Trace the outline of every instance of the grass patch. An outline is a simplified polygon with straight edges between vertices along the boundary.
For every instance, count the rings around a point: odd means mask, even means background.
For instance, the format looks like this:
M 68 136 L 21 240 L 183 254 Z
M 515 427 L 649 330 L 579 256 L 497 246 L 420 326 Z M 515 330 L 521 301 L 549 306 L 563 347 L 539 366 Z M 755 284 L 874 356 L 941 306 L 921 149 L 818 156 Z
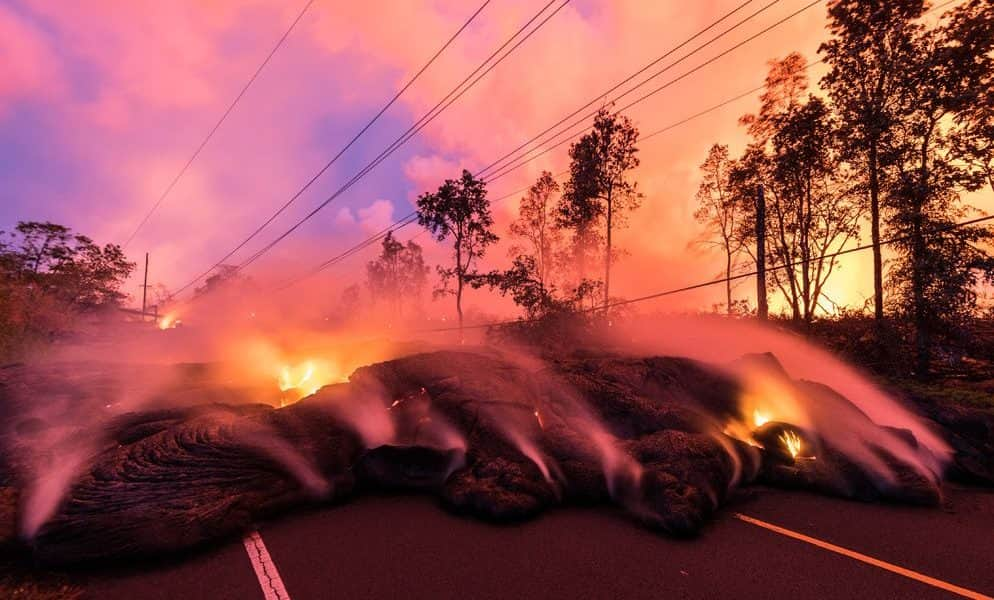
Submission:
M 933 402 L 937 404 L 947 403 L 974 408 L 994 410 L 994 394 L 990 391 L 959 382 L 942 381 L 926 383 L 905 379 L 892 379 L 889 383 L 916 397 Z

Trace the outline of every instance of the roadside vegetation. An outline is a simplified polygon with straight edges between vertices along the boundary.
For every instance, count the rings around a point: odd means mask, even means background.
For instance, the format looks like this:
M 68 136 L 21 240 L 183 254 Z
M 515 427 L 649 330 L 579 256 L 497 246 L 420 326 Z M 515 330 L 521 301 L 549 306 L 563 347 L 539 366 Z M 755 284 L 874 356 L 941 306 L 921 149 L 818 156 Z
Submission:
M 136 265 L 127 260 L 119 246 L 112 244 L 102 246 L 64 226 L 46 222 L 21 222 L 10 232 L 0 231 L 0 363 L 17 360 L 70 333 L 86 319 L 118 308 L 125 297 L 120 288 Z

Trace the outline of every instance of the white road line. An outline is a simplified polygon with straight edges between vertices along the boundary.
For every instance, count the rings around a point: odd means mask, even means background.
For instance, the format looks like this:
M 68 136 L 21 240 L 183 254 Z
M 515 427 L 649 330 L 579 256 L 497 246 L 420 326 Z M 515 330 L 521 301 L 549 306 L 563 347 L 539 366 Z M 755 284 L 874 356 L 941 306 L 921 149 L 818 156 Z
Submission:
M 258 531 L 252 531 L 243 538 L 243 543 L 266 600 L 291 600 L 277 569 Z
M 734 513 L 734 517 L 742 521 L 821 548 L 847 557 L 903 576 L 954 594 L 975 600 L 994 600 L 989 596 L 907 569 L 831 543 L 827 542 L 739 513 Z

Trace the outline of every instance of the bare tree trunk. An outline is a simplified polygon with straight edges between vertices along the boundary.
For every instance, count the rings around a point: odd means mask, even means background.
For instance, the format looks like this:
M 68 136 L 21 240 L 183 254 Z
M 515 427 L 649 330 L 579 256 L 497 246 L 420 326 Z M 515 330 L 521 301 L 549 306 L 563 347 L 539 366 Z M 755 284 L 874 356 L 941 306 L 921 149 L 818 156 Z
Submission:
M 547 282 L 546 247 L 544 221 L 540 228 L 539 237 L 539 245 L 538 250 L 539 266 L 538 270 L 540 281 L 540 285 L 543 291 L 545 290 Z
M 613 213 L 612 190 L 609 189 L 607 196 L 606 236 L 605 276 L 604 285 L 603 305 L 605 314 L 607 313 L 609 302 L 610 274 L 612 247 L 612 217 Z
M 883 289 L 882 256 L 880 241 L 879 170 L 879 163 L 877 141 L 872 139 L 869 150 L 869 186 L 871 217 L 871 239 L 873 247 L 874 295 L 874 316 L 877 323 L 882 324 L 884 315 L 883 308 Z
M 460 336 L 461 341 L 463 334 L 463 324 L 464 318 L 461 303 L 463 288 L 463 280 L 461 274 L 458 278 L 456 300 L 456 304 Z
M 757 273 L 757 316 L 762 321 L 766 321 L 768 317 L 768 309 L 766 291 L 766 255 L 765 251 L 766 229 L 765 222 L 766 208 L 763 185 L 759 184 L 757 188 L 756 205 L 756 229 L 757 251 L 756 255 Z
M 929 362 L 929 335 L 924 295 L 925 277 L 923 265 L 924 253 L 924 241 L 922 237 L 922 221 L 920 210 L 916 206 L 916 213 L 913 219 L 912 270 L 912 278 L 915 330 L 916 372 L 918 378 L 923 379 L 928 378 Z
M 456 305 L 458 320 L 460 342 L 463 342 L 463 313 L 461 305 L 465 271 L 462 261 L 462 240 L 461 235 L 456 237 L 456 270 L 457 280 Z
M 727 241 L 726 244 L 726 279 L 725 283 L 726 291 L 726 312 L 728 316 L 732 316 L 732 287 L 730 278 L 731 274 L 730 270 L 732 261 L 732 255 L 727 246 Z
M 920 150 L 919 183 L 913 194 L 912 241 L 912 284 L 915 330 L 916 374 L 919 379 L 926 379 L 929 374 L 930 352 L 930 328 L 925 297 L 926 273 L 925 260 L 926 246 L 924 236 L 923 211 L 928 192 L 928 157 L 927 150 L 930 137 L 926 136 Z
M 802 291 L 804 307 L 803 318 L 806 323 L 810 322 L 815 308 L 817 299 L 812 296 L 811 281 L 811 251 L 810 242 L 811 228 L 809 220 L 810 214 L 811 192 L 809 175 L 806 185 L 805 193 L 802 199 L 801 243 L 802 277 Z
M 577 281 L 579 285 L 586 277 L 586 258 L 589 242 L 589 224 L 578 224 L 575 236 L 575 246 L 574 250 L 575 256 L 577 275 Z

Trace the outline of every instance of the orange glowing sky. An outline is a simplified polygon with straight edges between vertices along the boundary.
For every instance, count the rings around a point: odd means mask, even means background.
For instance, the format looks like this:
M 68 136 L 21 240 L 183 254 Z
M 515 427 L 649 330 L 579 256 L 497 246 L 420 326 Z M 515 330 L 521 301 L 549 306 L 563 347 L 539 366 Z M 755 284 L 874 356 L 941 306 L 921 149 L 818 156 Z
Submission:
M 100 241 L 124 241 L 304 4 L 274 0 L 46 2 L 42 0 L 15 0 L 0 5 L 0 118 L 1 230 L 24 218 L 62 222 Z M 318 0 L 167 200 L 127 250 L 136 262 L 146 250 L 153 256 L 151 280 L 175 288 L 219 258 L 278 207 L 359 129 L 459 26 L 480 3 L 449 0 L 375 0 L 368 2 Z M 301 272 L 409 212 L 416 196 L 466 168 L 478 170 L 726 13 L 742 1 L 648 2 L 641 0 L 575 0 L 410 143 L 251 269 L 259 279 Z M 634 296 L 713 278 L 721 273 L 720 257 L 693 243 L 701 234 L 693 218 L 699 165 L 712 142 L 728 143 L 736 153 L 746 141 L 737 117 L 756 108 L 757 98 L 745 98 L 643 143 L 637 179 L 645 196 L 643 206 L 616 240 L 630 253 L 618 266 L 616 294 Z M 310 210 L 430 107 L 545 3 L 532 0 L 495 0 L 368 134 L 281 218 L 241 255 L 241 259 Z M 634 108 L 629 113 L 643 133 L 654 131 L 761 84 L 768 60 L 798 51 L 811 61 L 825 35 L 825 8 L 820 4 Z M 685 61 L 657 80 L 662 84 L 807 4 L 805 0 L 781 0 L 753 21 Z M 867 256 L 850 257 L 825 289 L 838 304 L 861 305 L 872 287 Z M 527 186 L 542 169 L 561 172 L 567 161 L 565 146 L 490 184 L 492 198 Z M 369 251 L 316 278 L 337 288 L 358 280 Z M 708 306 L 722 295 L 716 287 L 680 296 L 659 306 L 672 309 Z M 494 207 L 501 234 L 516 210 L 516 202 L 506 200 Z M 445 252 L 421 235 L 432 263 L 443 259 Z M 970 200 L 987 211 L 994 207 L 988 194 Z M 504 260 L 504 248 L 491 252 L 494 265 Z M 743 16 L 767 4 L 753 1 Z M 412 226 L 400 238 L 418 233 Z

